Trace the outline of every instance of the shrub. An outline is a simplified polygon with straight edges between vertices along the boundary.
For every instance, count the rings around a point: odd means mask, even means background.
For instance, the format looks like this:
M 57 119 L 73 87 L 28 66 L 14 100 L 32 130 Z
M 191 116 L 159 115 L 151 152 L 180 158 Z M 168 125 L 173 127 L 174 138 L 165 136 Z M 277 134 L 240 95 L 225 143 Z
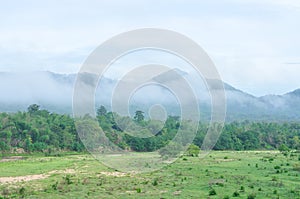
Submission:
M 25 188 L 23 186 L 21 189 L 20 187 L 19 194 L 22 196 L 26 195 L 25 194 Z
M 243 193 L 245 190 L 244 186 L 241 186 L 240 189 Z
M 239 197 L 240 196 L 239 192 L 235 191 L 232 196 L 235 197 Z
M 277 165 L 277 166 L 274 167 L 274 169 L 280 169 L 281 167 Z
M 70 176 L 69 174 L 64 177 L 65 184 L 69 185 L 72 184 L 71 178 L 71 174 Z
M 154 179 L 154 180 L 152 184 L 153 186 L 157 186 L 158 184 L 157 179 Z
M 216 191 L 213 189 L 212 188 L 209 192 L 209 194 L 210 196 L 215 195 L 217 195 Z
M 193 144 L 191 144 L 188 148 L 186 154 L 186 155 L 190 156 L 197 157 L 200 151 L 200 149 L 197 145 Z

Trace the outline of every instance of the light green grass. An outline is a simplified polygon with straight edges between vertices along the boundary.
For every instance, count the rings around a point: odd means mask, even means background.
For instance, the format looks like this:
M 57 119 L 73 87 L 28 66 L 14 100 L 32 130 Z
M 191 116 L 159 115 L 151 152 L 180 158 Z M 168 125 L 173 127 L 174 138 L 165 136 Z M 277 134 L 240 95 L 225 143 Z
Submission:
M 48 173 L 54 170 L 59 170 L 55 173 L 53 173 L 46 179 L 0 185 L 0 195 L 4 198 L 17 198 L 21 197 L 30 198 L 223 198 L 228 195 L 230 199 L 235 191 L 241 195 L 237 198 L 246 198 L 251 194 L 255 194 L 257 199 L 264 198 L 300 198 L 300 184 L 299 171 L 293 170 L 293 165 L 299 163 L 298 156 L 287 158 L 281 154 L 267 151 L 258 152 L 213 152 L 203 159 L 192 157 L 181 157 L 174 163 L 154 172 L 137 174 L 128 174 L 122 177 L 110 176 L 100 173 L 103 172 L 115 172 L 115 170 L 107 168 L 94 159 L 89 155 L 70 155 L 62 157 L 29 157 L 29 159 L 12 162 L 0 162 L 0 177 L 15 176 L 19 176 Z M 139 155 L 150 158 L 156 155 L 152 153 Z M 209 191 L 214 189 L 218 195 L 209 196 Z M 124 162 L 129 161 L 125 157 Z M 73 172 L 63 173 L 69 170 Z M 241 191 L 241 186 L 245 188 Z M 276 166 L 281 169 L 275 169 Z

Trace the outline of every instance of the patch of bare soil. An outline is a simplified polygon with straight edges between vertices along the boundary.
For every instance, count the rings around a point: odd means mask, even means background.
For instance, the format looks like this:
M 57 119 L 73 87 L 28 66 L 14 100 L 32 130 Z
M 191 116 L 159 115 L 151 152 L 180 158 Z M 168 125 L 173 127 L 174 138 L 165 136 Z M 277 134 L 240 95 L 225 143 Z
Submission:
M 119 177 L 123 177 L 128 175 L 128 173 L 118 172 L 100 172 L 100 174 L 107 176 Z
M 36 180 L 44 179 L 50 177 L 51 174 L 74 174 L 76 171 L 73 169 L 68 169 L 64 170 L 54 170 L 49 172 L 45 174 L 41 174 L 31 175 L 24 176 L 8 177 L 0 177 L 0 184 L 10 183 L 25 182 L 29 181 Z
M 9 157 L 3 157 L 0 161 L 1 162 L 5 162 L 14 161 L 21 160 L 25 159 L 25 157 L 19 156 L 13 156 Z
M 21 176 L 13 177 L 0 177 L 0 182 L 1 184 L 8 183 L 25 182 L 35 180 L 44 179 L 50 176 L 51 175 L 45 174 L 38 174 L 36 175 Z
M 65 170 L 54 170 L 47 173 L 49 174 L 73 174 L 77 172 L 73 169 L 67 169 Z

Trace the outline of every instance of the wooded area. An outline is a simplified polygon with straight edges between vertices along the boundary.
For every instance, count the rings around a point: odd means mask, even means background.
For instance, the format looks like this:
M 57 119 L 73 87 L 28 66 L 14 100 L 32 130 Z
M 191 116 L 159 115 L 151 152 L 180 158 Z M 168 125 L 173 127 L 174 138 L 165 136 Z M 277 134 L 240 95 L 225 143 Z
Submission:
M 85 149 L 77 134 L 73 118 L 71 116 L 52 113 L 46 110 L 41 110 L 39 106 L 35 104 L 28 107 L 27 112 L 7 113 L 0 113 L 0 150 L 3 152 L 13 152 L 17 150 L 23 150 L 26 152 L 44 152 L 50 154 L 55 151 L 84 151 Z M 246 121 L 242 122 L 234 122 L 225 124 L 223 131 L 213 150 L 270 150 L 282 148 L 291 149 L 300 149 L 300 123 L 296 123 L 255 122 Z M 145 152 L 158 150 L 169 143 L 175 136 L 179 128 L 183 128 L 179 116 L 169 116 L 164 124 L 163 128 L 152 136 L 147 138 L 135 137 L 122 130 L 116 123 L 114 118 L 119 116 L 111 112 L 108 112 L 103 105 L 97 111 L 97 119 L 106 136 L 114 143 L 122 149 Z M 157 122 L 145 119 L 143 112 L 138 110 L 133 118 L 124 118 L 125 121 L 130 120 L 138 126 L 158 126 Z M 206 134 L 208 123 L 199 123 L 199 127 L 193 143 L 200 147 Z M 187 133 L 190 130 L 185 126 Z M 149 132 L 142 133 L 151 133 L 150 129 Z

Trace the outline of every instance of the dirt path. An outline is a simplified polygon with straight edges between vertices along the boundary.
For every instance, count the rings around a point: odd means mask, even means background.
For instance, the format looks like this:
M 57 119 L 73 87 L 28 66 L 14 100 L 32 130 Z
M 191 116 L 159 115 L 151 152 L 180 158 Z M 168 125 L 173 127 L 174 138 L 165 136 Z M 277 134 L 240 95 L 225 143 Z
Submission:
M 1 159 L 0 158 L 0 162 L 5 162 L 14 161 L 26 159 L 24 157 L 20 156 L 12 156 L 10 157 L 5 157 Z
M 68 169 L 64 170 L 54 170 L 49 172 L 45 174 L 28 175 L 24 176 L 8 177 L 0 177 L 0 184 L 10 183 L 25 182 L 29 181 L 36 180 L 44 179 L 50 177 L 51 174 L 71 174 L 75 173 L 75 170 L 73 169 Z
M 51 175 L 45 174 L 39 174 L 35 175 L 29 175 L 25 176 L 9 177 L 0 177 L 0 182 L 1 184 L 8 183 L 25 182 L 35 180 L 44 179 L 50 176 Z

